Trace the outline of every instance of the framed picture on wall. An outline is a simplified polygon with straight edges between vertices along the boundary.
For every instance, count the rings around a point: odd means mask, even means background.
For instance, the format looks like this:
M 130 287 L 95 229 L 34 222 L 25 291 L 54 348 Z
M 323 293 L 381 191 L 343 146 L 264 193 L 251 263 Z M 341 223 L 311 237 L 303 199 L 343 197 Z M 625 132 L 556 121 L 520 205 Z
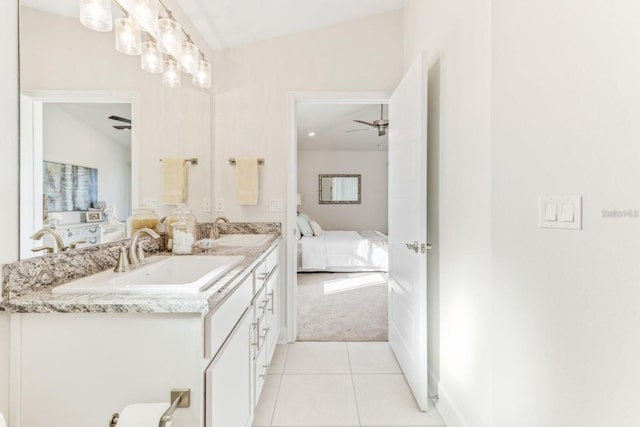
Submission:
M 102 212 L 100 211 L 88 211 L 86 214 L 86 222 L 102 222 L 103 220 Z

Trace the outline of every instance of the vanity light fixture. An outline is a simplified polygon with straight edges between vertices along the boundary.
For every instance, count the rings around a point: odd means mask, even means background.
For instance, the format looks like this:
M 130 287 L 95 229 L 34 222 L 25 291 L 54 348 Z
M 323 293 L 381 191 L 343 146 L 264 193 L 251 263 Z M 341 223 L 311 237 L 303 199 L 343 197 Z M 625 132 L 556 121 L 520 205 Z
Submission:
M 157 42 L 153 40 L 148 40 L 142 43 L 141 64 L 141 68 L 145 71 L 152 73 L 161 73 L 164 68 L 163 57 L 162 53 L 158 50 Z
M 157 0 L 130 0 L 130 4 L 129 9 L 134 19 L 140 26 L 144 30 L 149 33 L 154 34 L 157 32 L 159 5 Z
M 167 58 L 164 62 L 164 71 L 162 77 L 162 84 L 168 87 L 174 88 L 181 86 L 181 73 L 178 66 L 177 61 L 171 58 Z
M 115 23 L 116 27 L 115 34 L 116 43 L 115 44 L 116 50 L 124 54 L 135 56 L 141 54 L 141 35 L 140 30 L 136 23 L 128 16 L 116 19 Z
M 196 87 L 207 88 L 211 88 L 211 64 L 204 59 L 199 59 L 197 63 L 197 67 L 195 72 L 193 74 L 193 83 Z
M 181 40 L 180 42 L 181 30 L 181 26 L 176 20 L 171 17 L 163 18 L 158 20 L 158 26 L 157 37 L 159 48 L 162 53 L 169 54 L 175 57 L 178 55 L 180 48 Z
M 80 22 L 86 27 L 99 32 L 108 32 L 112 30 L 113 21 L 110 0 L 80 0 Z
M 181 86 L 181 72 L 192 74 L 192 82 L 195 87 L 207 89 L 211 87 L 211 64 L 178 22 L 162 0 L 80 0 L 80 22 L 92 30 L 107 32 L 113 30 L 111 4 L 116 4 L 122 11 L 125 16 L 115 20 L 115 38 L 116 50 L 127 55 L 141 55 L 140 63 L 143 70 L 152 73 L 162 73 L 162 84 L 172 88 Z M 159 17 L 159 10 L 164 10 L 165 16 Z M 142 32 L 146 34 L 146 41 L 142 43 Z
M 178 60 L 178 66 L 181 71 L 186 73 L 193 74 L 196 70 L 197 64 L 199 57 L 199 51 L 195 44 L 194 45 L 190 40 L 182 42 Z

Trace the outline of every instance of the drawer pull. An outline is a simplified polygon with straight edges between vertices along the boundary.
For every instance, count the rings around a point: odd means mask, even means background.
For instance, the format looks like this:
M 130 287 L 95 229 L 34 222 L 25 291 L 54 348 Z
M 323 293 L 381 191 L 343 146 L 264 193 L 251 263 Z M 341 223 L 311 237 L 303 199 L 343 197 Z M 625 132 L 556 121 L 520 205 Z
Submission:
M 270 329 L 270 327 L 268 327 L 263 329 L 264 335 L 260 335 L 260 339 L 265 340 L 267 336 Z
M 271 308 L 270 308 L 267 310 L 273 314 L 274 314 L 274 291 L 272 291 L 268 293 L 269 299 L 270 297 L 271 304 Z
M 269 273 L 262 273 L 258 275 L 258 279 L 263 281 L 268 277 Z
M 263 369 L 264 369 L 263 373 L 258 377 L 262 378 L 265 378 L 268 372 L 270 365 L 271 364 L 266 364 L 268 365 L 263 365 Z

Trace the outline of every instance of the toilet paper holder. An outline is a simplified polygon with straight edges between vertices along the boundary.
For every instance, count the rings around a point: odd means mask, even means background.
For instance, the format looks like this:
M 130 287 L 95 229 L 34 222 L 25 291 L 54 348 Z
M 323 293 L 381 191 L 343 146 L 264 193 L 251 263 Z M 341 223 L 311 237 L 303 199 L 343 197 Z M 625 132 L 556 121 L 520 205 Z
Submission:
M 167 423 L 171 422 L 173 414 L 177 408 L 190 408 L 190 389 L 172 389 L 170 393 L 171 406 L 168 408 L 162 416 L 159 422 L 159 427 L 166 427 Z M 114 413 L 111 418 L 110 427 L 116 427 L 120 416 L 119 413 Z

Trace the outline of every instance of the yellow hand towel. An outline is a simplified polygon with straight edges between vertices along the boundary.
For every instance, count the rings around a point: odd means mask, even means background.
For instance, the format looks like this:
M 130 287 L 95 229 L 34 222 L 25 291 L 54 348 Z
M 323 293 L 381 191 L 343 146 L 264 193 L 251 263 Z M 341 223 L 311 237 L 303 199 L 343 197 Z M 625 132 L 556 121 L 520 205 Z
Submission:
M 185 202 L 187 195 L 187 166 L 184 158 L 169 158 L 162 161 L 163 173 L 163 202 L 166 204 L 180 204 Z
M 238 158 L 236 161 L 236 176 L 237 200 L 240 205 L 257 205 L 258 201 L 259 186 L 258 177 L 258 158 Z

